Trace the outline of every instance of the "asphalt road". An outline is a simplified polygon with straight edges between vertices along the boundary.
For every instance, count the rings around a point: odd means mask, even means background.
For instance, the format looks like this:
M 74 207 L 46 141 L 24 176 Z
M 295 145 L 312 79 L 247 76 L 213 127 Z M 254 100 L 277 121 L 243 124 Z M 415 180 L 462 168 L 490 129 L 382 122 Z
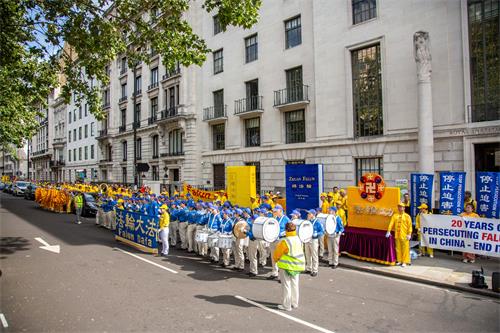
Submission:
M 500 332 L 500 302 L 493 299 L 369 274 L 340 268 L 336 270 L 321 266 L 318 277 L 300 276 L 300 308 L 284 316 L 272 311 L 280 300 L 281 290 L 279 283 L 261 279 L 249 279 L 246 275 L 212 265 L 205 260 L 174 249 L 168 259 L 153 257 L 115 242 L 110 231 L 95 226 L 93 219 L 88 219 L 81 225 L 74 224 L 74 215 L 58 214 L 42 210 L 33 202 L 1 193 L 0 202 L 1 251 L 0 255 L 1 277 L 0 331 L 101 332 L 307 332 L 385 332 L 408 331 L 435 332 Z M 51 245 L 60 245 L 60 254 L 41 249 L 37 236 Z M 261 307 L 254 306 L 251 302 L 259 303 Z M 241 296 L 249 302 L 234 297 Z

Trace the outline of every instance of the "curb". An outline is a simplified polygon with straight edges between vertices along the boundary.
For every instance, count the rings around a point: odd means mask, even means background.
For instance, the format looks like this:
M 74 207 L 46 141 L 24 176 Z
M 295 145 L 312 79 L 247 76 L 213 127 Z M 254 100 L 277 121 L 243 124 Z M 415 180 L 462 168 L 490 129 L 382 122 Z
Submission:
M 345 268 L 353 270 L 361 271 L 383 276 L 414 282 L 429 285 L 471 293 L 492 298 L 496 299 L 500 299 L 500 294 L 492 291 L 488 289 L 480 289 L 451 284 L 424 278 L 409 276 L 388 272 L 378 270 L 370 268 L 361 267 L 354 265 L 347 264 L 343 263 L 339 263 L 339 267 Z

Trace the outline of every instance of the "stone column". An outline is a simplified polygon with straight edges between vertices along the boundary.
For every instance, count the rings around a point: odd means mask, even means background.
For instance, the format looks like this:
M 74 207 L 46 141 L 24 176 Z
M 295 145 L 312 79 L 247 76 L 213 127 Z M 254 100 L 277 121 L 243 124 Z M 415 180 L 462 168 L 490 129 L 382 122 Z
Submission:
M 414 45 L 415 59 L 417 67 L 418 91 L 418 138 L 419 160 L 419 172 L 425 173 L 434 174 L 434 149 L 433 145 L 434 141 L 433 130 L 432 93 L 431 76 L 432 69 L 431 66 L 430 40 L 428 32 L 419 31 L 415 33 L 413 37 Z

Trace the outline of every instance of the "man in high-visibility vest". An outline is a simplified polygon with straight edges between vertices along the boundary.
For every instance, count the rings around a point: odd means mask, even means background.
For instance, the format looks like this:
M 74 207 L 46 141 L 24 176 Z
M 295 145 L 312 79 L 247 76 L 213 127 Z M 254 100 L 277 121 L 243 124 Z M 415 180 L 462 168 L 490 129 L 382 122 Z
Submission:
M 76 218 L 77 216 L 77 224 L 81 224 L 80 218 L 81 218 L 83 207 L 83 197 L 81 193 L 79 192 L 78 192 L 75 197 L 74 199 Z
M 277 262 L 282 288 L 282 304 L 278 305 L 279 310 L 291 311 L 293 308 L 297 308 L 299 304 L 299 274 L 305 270 L 304 251 L 303 253 L 302 243 L 296 233 L 296 227 L 292 222 L 288 222 L 285 227 L 286 235 L 278 244 L 273 254 L 273 261 Z

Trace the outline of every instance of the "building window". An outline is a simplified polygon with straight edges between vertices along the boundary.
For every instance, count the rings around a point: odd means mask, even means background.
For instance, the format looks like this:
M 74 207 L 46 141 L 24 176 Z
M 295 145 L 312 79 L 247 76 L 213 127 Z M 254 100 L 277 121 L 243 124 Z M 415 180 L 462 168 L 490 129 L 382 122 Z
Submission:
M 126 109 L 122 109 L 121 112 L 121 125 L 124 129 L 126 126 Z
M 152 180 L 155 181 L 159 181 L 159 167 L 155 165 L 153 166 L 152 167 Z
M 352 0 L 352 10 L 353 24 L 357 24 L 371 19 L 376 17 L 376 0 Z
M 120 74 L 122 74 L 126 73 L 128 65 L 127 64 L 127 59 L 128 58 L 125 57 L 121 58 L 121 69 Z
M 172 155 L 182 155 L 183 153 L 183 138 L 184 134 L 180 129 L 176 129 L 169 132 L 169 154 Z
M 260 146 L 260 118 L 256 118 L 246 119 L 245 122 L 245 135 L 246 147 L 255 147 Z
M 383 161 L 382 157 L 377 157 L 373 158 L 356 158 L 355 161 L 356 173 L 356 177 L 353 182 L 357 185 L 358 182 L 361 177 L 362 176 L 367 173 L 376 173 L 383 176 Z
M 75 149 L 74 147 L 73 152 L 73 161 L 77 161 L 76 147 Z
M 254 61 L 258 59 L 258 38 L 256 33 L 255 35 L 245 38 L 245 55 L 246 55 L 245 59 L 246 63 L 248 63 Z
M 154 67 L 156 68 L 151 69 L 151 85 L 157 85 L 158 83 L 158 67 Z
M 91 129 L 91 135 L 93 138 L 94 134 L 94 122 L 92 122 L 90 127 Z
M 216 35 L 221 32 L 222 32 L 222 27 L 219 20 L 218 15 L 214 15 L 216 16 L 213 16 L 213 29 L 214 35 Z
M 87 102 L 84 106 L 84 116 L 87 117 L 88 115 L 88 106 Z M 108 104 L 109 102 L 109 96 L 108 97 Z M 108 93 L 109 94 L 109 90 Z
M 87 138 L 88 136 L 88 124 L 85 124 L 84 129 L 84 137 Z
M 109 106 L 110 102 L 110 94 L 109 89 L 105 89 L 103 93 L 103 102 L 104 106 Z
M 142 139 L 140 138 L 139 137 L 136 141 L 136 159 L 140 160 L 141 158 L 142 160 Z
M 127 83 L 123 83 L 121 86 L 121 98 L 126 98 L 127 96 Z
M 84 159 L 87 160 L 88 158 L 88 146 L 85 146 L 84 149 Z
M 261 189 L 260 170 L 260 162 L 246 162 L 245 165 L 248 166 L 255 166 L 256 184 L 256 193 L 259 194 L 260 194 Z
M 68 139 L 70 143 L 71 141 L 71 131 L 68 131 Z
M 122 144 L 122 157 L 123 161 L 127 161 L 127 141 L 123 141 Z
M 294 47 L 301 44 L 302 40 L 301 39 L 301 19 L 300 15 L 296 17 L 285 21 L 285 35 L 286 49 Z
M 225 188 L 225 165 L 223 164 L 213 164 L 213 182 L 214 190 L 224 190 Z
M 154 135 L 152 138 L 152 158 L 158 158 L 159 154 L 159 137 L 158 135 Z
M 142 93 L 142 78 L 141 76 L 137 76 L 135 80 L 134 91 L 135 94 L 138 95 Z
M 291 103 L 304 100 L 303 78 L 302 71 L 302 66 L 294 68 L 285 71 L 286 79 L 286 94 L 284 100 L 281 102 Z
M 82 108 L 80 105 L 79 110 L 79 119 L 82 119 Z
M 214 74 L 216 74 L 222 72 L 223 72 L 223 49 L 220 49 L 220 50 L 213 52 L 213 60 Z
M 90 148 L 90 158 L 93 159 L 94 159 L 94 145 L 91 145 Z
M 216 118 L 225 116 L 224 99 L 224 91 L 222 88 L 221 90 L 215 91 L 213 92 L 214 110 L 214 117 Z
M 158 110 L 158 97 L 155 97 L 151 99 L 150 111 L 150 115 L 151 119 L 154 119 L 156 117 Z
M 82 138 L 82 129 L 81 125 L 78 129 L 78 139 L 81 140 Z
M 357 50 L 352 51 L 352 69 L 353 91 L 353 100 L 355 135 L 357 137 L 383 135 L 383 120 L 382 97 L 382 78 L 380 56 L 380 45 L 378 44 Z
M 69 111 L 68 118 L 68 123 L 71 124 L 72 120 L 72 115 L 71 111 Z
M 73 110 L 73 121 L 76 121 L 76 110 Z
M 286 137 L 286 144 L 292 143 L 296 143 L 305 142 L 305 123 L 304 110 L 298 110 L 285 113 Z
M 140 127 L 141 119 L 141 104 L 139 103 L 137 103 L 135 107 L 134 118 L 134 123 L 137 128 Z
M 122 183 L 126 184 L 127 182 L 127 169 L 126 167 L 122 167 Z
M 225 124 L 223 123 L 221 124 L 214 125 L 212 126 L 213 144 L 213 150 L 221 150 L 225 149 Z
M 79 147 L 78 150 L 78 160 L 81 161 L 82 159 L 82 147 Z
M 500 43 L 500 20 L 499 16 L 500 8 L 500 1 L 496 0 L 468 0 L 468 22 L 471 87 L 471 105 L 469 108 L 469 115 L 472 122 L 489 121 L 500 120 L 500 61 L 499 57 Z
M 71 162 L 72 160 L 72 159 L 71 156 L 72 158 L 71 150 L 72 149 L 68 149 L 68 161 Z
M 77 140 L 76 129 L 76 127 L 73 131 L 73 141 L 76 141 Z

